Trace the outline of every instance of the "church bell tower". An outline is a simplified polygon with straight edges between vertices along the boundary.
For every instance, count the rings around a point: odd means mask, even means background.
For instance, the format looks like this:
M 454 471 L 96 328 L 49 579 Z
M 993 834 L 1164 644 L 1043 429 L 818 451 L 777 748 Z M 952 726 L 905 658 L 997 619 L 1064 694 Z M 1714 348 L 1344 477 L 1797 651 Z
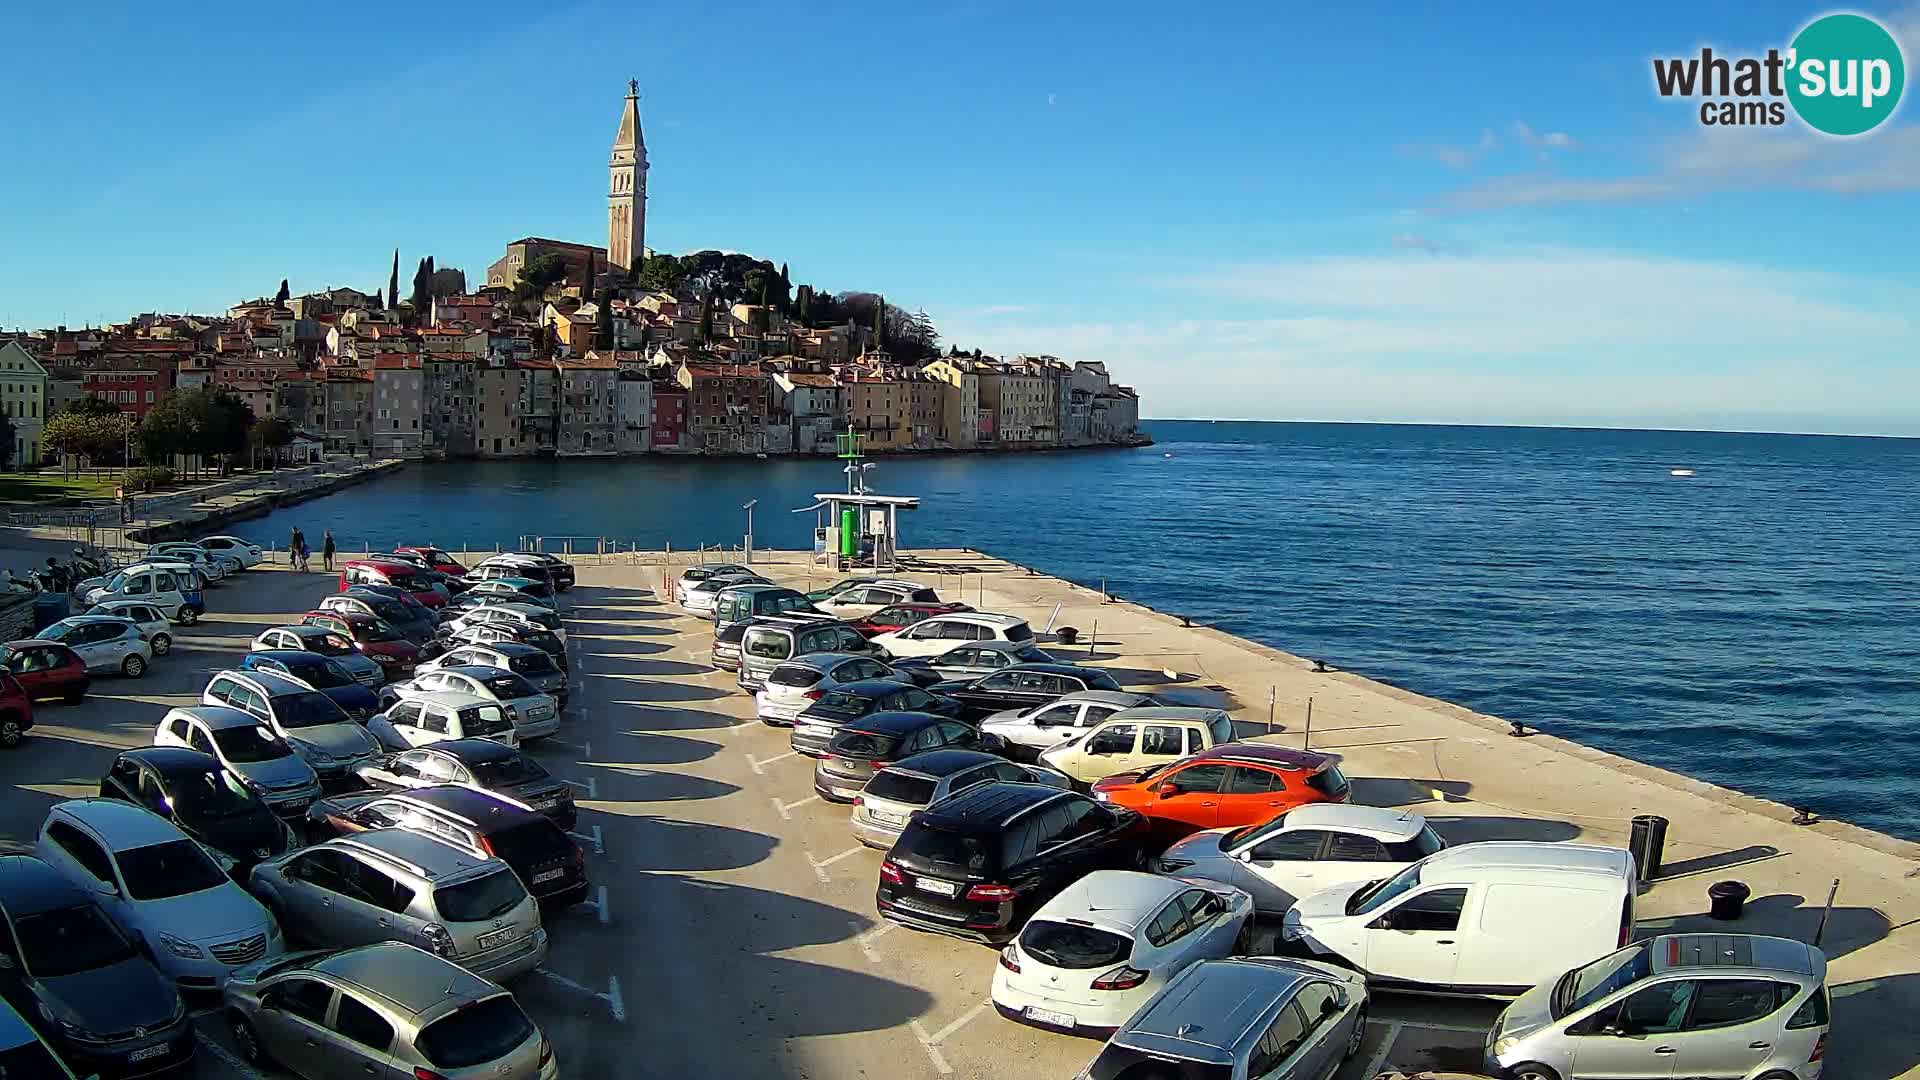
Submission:
M 623 273 L 637 267 L 645 256 L 646 185 L 648 163 L 639 113 L 638 81 L 630 81 L 611 154 L 608 214 L 608 259 L 612 267 Z

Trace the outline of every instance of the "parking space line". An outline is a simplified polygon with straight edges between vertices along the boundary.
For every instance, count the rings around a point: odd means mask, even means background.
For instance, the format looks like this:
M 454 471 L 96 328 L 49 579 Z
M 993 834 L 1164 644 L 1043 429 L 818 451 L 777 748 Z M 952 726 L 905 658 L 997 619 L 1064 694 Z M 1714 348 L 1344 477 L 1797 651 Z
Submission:
M 544 968 L 536 968 L 533 973 L 537 974 L 558 985 L 584 995 L 593 997 L 606 1003 L 614 1020 L 624 1023 L 626 1019 L 624 1001 L 617 976 L 609 976 L 609 990 L 604 993 L 598 992 L 582 984 Z
M 816 875 L 822 883 L 830 883 L 830 879 L 826 872 L 826 868 L 847 858 L 860 853 L 866 849 L 861 846 L 856 846 L 824 860 L 818 860 L 814 858 L 810 850 L 806 852 L 807 858 L 814 868 Z
M 1419 1020 L 1401 1020 L 1392 1022 L 1402 1027 L 1469 1033 L 1478 1036 L 1484 1036 L 1487 1030 L 1487 1025 L 1476 1026 L 1444 1023 Z
M 863 934 L 858 934 L 858 923 L 853 924 L 857 933 L 856 942 L 870 963 L 878 964 L 882 962 L 882 957 L 874 947 L 874 943 L 877 939 L 896 928 L 897 924 L 889 921 L 884 923 L 878 928 Z
M 1369 1061 L 1368 1067 L 1358 1075 L 1367 1077 L 1377 1076 L 1383 1069 L 1403 1026 L 1400 1021 L 1389 1021 L 1387 1025 L 1387 1031 L 1381 1046 Z
M 928 1054 L 937 1071 L 943 1075 L 951 1075 L 953 1070 L 938 1049 L 939 1044 L 981 1014 L 988 1006 L 989 1002 L 983 1001 L 976 1004 L 960 1017 L 930 1036 L 917 1018 L 911 1021 L 910 1026 Z
M 590 834 L 584 834 L 576 832 L 569 832 L 569 836 L 575 839 L 592 845 L 596 855 L 605 855 L 602 827 L 598 825 L 592 825 Z
M 586 781 L 577 781 L 563 778 L 563 782 L 586 792 L 589 799 L 597 799 L 597 779 L 589 777 Z
M 791 820 L 790 811 L 804 805 L 821 800 L 819 794 L 788 803 L 783 802 L 776 797 L 769 799 L 783 820 Z
M 575 752 L 580 755 L 582 759 L 590 759 L 592 754 L 590 741 L 583 740 L 579 745 L 550 737 L 540 740 L 541 745 L 557 747 Z M 585 720 L 584 714 L 579 719 Z
M 607 887 L 601 884 L 596 890 L 596 898 L 594 904 L 599 922 L 604 927 L 610 925 L 610 912 Z
M 764 760 L 756 758 L 751 754 L 743 755 L 756 775 L 764 775 L 764 767 L 797 755 L 797 751 L 789 750 L 789 751 Z
M 214 1040 L 197 1026 L 194 1030 L 196 1040 L 202 1048 L 247 1080 L 265 1080 L 264 1075 Z
M 913 1032 L 929 1056 L 937 1072 L 943 1075 L 951 1075 L 953 1070 L 927 1035 L 923 1027 L 918 1019 L 913 1019 L 910 1025 Z

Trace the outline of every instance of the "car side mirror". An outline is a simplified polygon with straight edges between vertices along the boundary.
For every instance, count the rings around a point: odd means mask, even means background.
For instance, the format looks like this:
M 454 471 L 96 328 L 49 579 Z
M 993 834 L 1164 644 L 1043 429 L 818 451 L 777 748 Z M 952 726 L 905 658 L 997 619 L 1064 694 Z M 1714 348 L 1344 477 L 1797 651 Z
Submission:
M 117 886 L 110 882 L 104 881 L 95 881 L 93 888 L 96 893 L 104 897 L 116 897 L 120 894 Z
M 1320 1012 L 1322 1016 L 1326 1016 L 1334 1014 L 1340 1011 L 1344 1006 L 1344 1002 L 1340 999 L 1336 997 L 1334 998 L 1329 998 L 1323 1002 Z
M 1153 790 L 1162 799 L 1169 798 L 1179 793 L 1178 787 L 1173 782 L 1165 782 L 1155 786 Z
M 0 954 L 0 971 L 12 971 L 16 970 L 16 965 L 13 959 L 9 956 L 4 954 Z
M 1254 848 L 1246 848 L 1234 854 L 1233 858 L 1246 863 L 1252 863 L 1254 856 Z
M 1398 928 L 1394 913 L 1388 912 L 1380 916 L 1369 924 L 1369 929 L 1393 930 Z

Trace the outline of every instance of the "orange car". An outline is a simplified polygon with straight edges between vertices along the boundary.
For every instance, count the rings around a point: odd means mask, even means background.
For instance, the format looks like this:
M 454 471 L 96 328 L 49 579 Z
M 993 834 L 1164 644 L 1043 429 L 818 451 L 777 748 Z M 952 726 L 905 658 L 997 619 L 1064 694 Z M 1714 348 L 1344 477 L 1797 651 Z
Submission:
M 1318 802 L 1347 802 L 1350 783 L 1338 767 L 1339 756 L 1260 743 L 1225 743 L 1164 766 L 1107 777 L 1093 784 L 1094 798 L 1145 814 L 1157 841 L 1168 843 L 1200 830 L 1257 824 L 1298 806 Z

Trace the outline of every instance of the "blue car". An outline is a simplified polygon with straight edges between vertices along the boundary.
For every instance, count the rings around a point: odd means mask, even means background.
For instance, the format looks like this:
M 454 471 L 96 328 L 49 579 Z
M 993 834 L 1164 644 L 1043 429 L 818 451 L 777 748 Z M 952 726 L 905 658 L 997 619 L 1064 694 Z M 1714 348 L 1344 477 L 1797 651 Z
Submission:
M 354 720 L 363 721 L 380 710 L 380 702 L 375 692 L 361 683 L 338 661 L 314 652 L 275 649 L 250 652 L 241 657 L 240 666 L 243 670 L 268 672 L 296 679 L 329 698 Z

